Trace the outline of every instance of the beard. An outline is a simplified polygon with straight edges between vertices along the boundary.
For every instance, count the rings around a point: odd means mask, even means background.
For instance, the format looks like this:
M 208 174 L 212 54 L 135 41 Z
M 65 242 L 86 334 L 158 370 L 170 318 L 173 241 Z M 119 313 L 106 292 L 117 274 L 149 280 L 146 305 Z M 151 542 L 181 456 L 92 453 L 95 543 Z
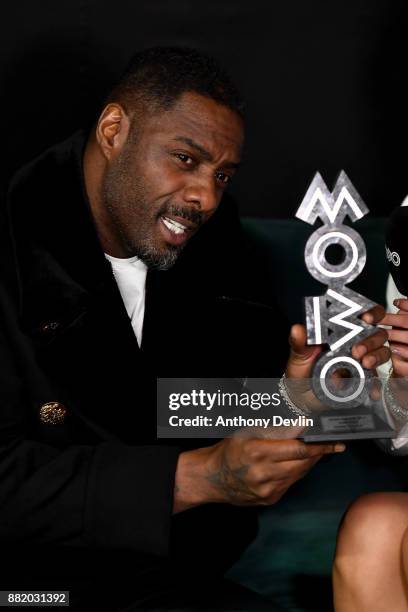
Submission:
M 147 239 L 141 241 L 134 253 L 138 258 L 142 260 L 148 268 L 163 271 L 167 270 L 175 264 L 180 253 L 184 246 L 185 245 L 178 247 L 168 246 L 164 249 L 158 249 L 154 242 Z
M 186 243 L 176 246 L 159 241 L 157 229 L 161 216 L 167 214 L 177 215 L 188 219 L 198 226 L 203 222 L 201 212 L 177 205 L 168 200 L 160 206 L 155 207 L 148 203 L 146 186 L 148 182 L 142 174 L 138 174 L 134 164 L 135 154 L 126 144 L 123 150 L 116 160 L 110 164 L 103 179 L 101 195 L 103 205 L 108 212 L 115 232 L 129 257 L 136 256 L 143 261 L 148 268 L 159 270 L 167 270 L 173 266 Z

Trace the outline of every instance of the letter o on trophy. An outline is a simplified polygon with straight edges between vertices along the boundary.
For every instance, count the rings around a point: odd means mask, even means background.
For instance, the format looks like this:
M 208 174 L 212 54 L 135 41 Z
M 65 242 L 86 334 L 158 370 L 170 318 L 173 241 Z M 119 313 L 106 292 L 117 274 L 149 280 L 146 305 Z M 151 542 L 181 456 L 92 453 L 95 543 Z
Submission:
M 359 362 L 347 355 L 336 355 L 335 352 L 329 351 L 321 356 L 316 363 L 313 372 L 312 384 L 315 394 L 324 405 L 331 408 L 344 409 L 357 407 L 365 403 L 368 398 L 368 379 L 372 378 L 373 374 L 371 370 L 364 370 Z M 337 370 L 347 370 L 349 375 L 346 379 L 333 376 Z
M 348 283 L 355 279 L 360 273 L 364 267 L 366 260 L 366 250 L 364 242 L 359 234 L 350 227 L 345 225 L 335 226 L 326 226 L 319 227 L 310 237 L 305 248 L 305 261 L 310 274 L 318 281 L 329 286 Z M 327 261 L 326 256 L 326 249 L 332 245 L 340 245 L 344 250 L 345 255 L 342 261 L 338 264 L 333 264 Z

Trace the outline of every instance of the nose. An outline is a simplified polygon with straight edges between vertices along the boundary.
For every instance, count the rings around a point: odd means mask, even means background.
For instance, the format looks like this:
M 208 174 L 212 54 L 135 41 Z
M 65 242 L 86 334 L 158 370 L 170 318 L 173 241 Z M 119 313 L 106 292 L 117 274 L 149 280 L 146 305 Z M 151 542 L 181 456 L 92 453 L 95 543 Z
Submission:
M 220 196 L 217 192 L 213 177 L 203 178 L 194 177 L 184 186 L 183 198 L 185 202 L 191 205 L 193 204 L 202 213 L 209 216 L 216 210 L 220 200 Z

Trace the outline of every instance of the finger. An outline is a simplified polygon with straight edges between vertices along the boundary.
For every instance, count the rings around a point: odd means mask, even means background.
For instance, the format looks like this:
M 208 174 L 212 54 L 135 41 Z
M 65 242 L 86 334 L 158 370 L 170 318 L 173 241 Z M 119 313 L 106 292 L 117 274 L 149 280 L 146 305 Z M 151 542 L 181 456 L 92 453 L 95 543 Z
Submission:
M 396 376 L 406 378 L 408 377 L 408 362 L 404 359 L 399 356 L 400 355 L 393 354 L 392 360 L 393 366 L 393 372 Z
M 404 311 L 408 312 L 408 299 L 404 298 L 398 298 L 400 299 L 395 299 L 393 302 L 394 306 L 395 306 L 401 310 Z
M 378 401 L 381 397 L 382 395 L 382 385 L 379 379 L 375 378 L 374 378 L 370 381 L 369 390 L 369 394 L 370 398 L 374 401 Z
M 322 349 L 321 346 L 317 346 L 307 345 L 307 335 L 305 327 L 297 323 L 296 325 L 292 326 L 289 339 L 289 343 L 291 348 L 289 359 L 286 370 L 286 374 L 288 378 L 305 378 L 310 377 L 312 366 Z
M 391 330 L 386 330 L 390 342 L 406 344 L 408 344 L 408 331 L 401 330 L 397 329 L 389 329 Z
M 363 367 L 367 369 L 371 369 L 375 368 L 380 365 L 387 362 L 391 357 L 391 350 L 387 347 L 384 346 L 380 348 L 370 352 L 370 353 L 363 357 L 362 363 Z
M 391 343 L 390 346 L 391 353 L 399 358 L 404 360 L 408 360 L 408 346 L 403 344 L 393 343 Z
M 306 330 L 304 325 L 296 324 L 292 326 L 290 331 L 289 342 L 291 349 L 291 354 L 299 360 L 307 360 L 314 347 L 307 345 L 307 335 Z
M 293 467 L 294 462 L 290 462 L 279 464 L 284 467 L 282 471 L 281 477 L 277 483 L 274 474 L 270 474 L 268 478 L 264 481 L 263 486 L 267 486 L 270 490 L 269 497 L 266 497 L 265 504 L 270 505 L 276 503 L 282 497 L 292 484 L 306 476 L 308 473 L 321 458 L 319 457 L 300 463 L 304 463 L 304 465 L 297 465 L 295 469 Z
M 355 359 L 362 359 L 362 357 L 384 345 L 388 338 L 387 330 L 379 329 L 374 333 L 367 337 L 363 340 L 353 345 L 352 350 L 352 354 Z
M 404 329 L 408 329 L 408 313 L 399 313 L 394 314 L 390 313 L 387 313 L 380 322 L 381 325 L 385 325 Z
M 287 477 L 295 472 L 298 474 L 298 478 L 303 477 L 317 462 L 321 460 L 324 455 L 322 454 L 306 459 L 293 460 L 287 461 L 283 461 L 278 464 L 279 478 L 283 478 Z M 270 474 L 270 479 L 276 477 L 276 465 L 275 467 L 275 474 Z
M 288 486 L 306 475 L 317 462 L 321 459 L 323 455 L 321 455 L 308 459 L 284 461 L 277 463 L 270 463 L 262 468 L 262 472 L 258 474 L 258 481 L 261 486 L 271 482 L 275 487 L 278 482 L 288 484 Z
M 371 309 L 363 314 L 361 318 L 363 320 L 367 323 L 373 325 L 379 322 L 383 318 L 385 314 L 385 310 L 383 306 L 378 304 Z
M 349 370 L 346 369 L 348 368 L 338 368 L 340 369 L 334 371 L 332 375 L 332 377 L 334 381 L 339 380 L 341 380 L 350 376 L 350 374 Z
M 299 440 L 260 440 L 259 442 L 264 444 L 263 451 L 270 460 L 274 462 L 309 459 L 313 457 L 345 451 L 345 445 L 341 443 L 321 444 L 307 444 Z

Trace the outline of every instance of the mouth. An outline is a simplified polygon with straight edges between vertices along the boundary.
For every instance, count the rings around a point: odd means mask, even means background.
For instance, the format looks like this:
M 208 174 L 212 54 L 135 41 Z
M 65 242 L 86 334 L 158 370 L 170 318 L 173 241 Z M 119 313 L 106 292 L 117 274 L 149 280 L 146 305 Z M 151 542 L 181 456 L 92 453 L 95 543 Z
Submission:
M 176 218 L 165 215 L 159 216 L 160 228 L 166 242 L 175 246 L 179 246 L 185 243 L 191 235 L 197 226 L 189 222 L 182 218 Z

